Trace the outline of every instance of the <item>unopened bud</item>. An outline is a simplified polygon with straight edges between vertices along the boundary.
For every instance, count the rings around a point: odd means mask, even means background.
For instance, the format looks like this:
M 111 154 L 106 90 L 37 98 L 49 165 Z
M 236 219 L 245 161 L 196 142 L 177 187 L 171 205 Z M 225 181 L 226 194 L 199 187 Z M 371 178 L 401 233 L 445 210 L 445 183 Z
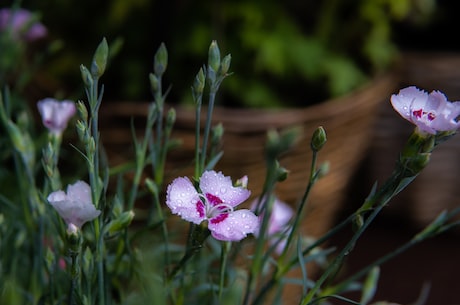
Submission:
M 220 56 L 220 51 L 217 42 L 214 40 L 213 40 L 209 48 L 208 57 L 208 67 L 209 67 L 215 72 L 217 72 L 219 69 L 221 63 Z
M 288 176 L 289 172 L 287 169 L 278 165 L 276 173 L 278 183 L 286 180 Z
M 106 68 L 108 56 L 108 46 L 107 42 L 105 38 L 104 38 L 98 46 L 94 54 L 91 69 L 92 75 L 96 77 L 101 77 L 104 73 Z
M 150 86 L 153 92 L 157 92 L 159 89 L 159 83 L 158 79 L 156 75 L 152 73 L 150 73 L 149 76 Z
M 314 132 L 311 141 L 311 147 L 313 151 L 318 152 L 325 144 L 327 140 L 326 132 L 322 126 L 319 126 Z
M 91 87 L 93 84 L 93 80 L 92 76 L 90 72 L 85 65 L 80 65 L 80 70 L 82 79 L 84 83 L 87 87 Z
M 78 113 L 78 114 L 80 118 L 83 122 L 88 122 L 88 112 L 86 106 L 83 101 L 77 101 L 76 106 Z
M 167 67 L 168 59 L 168 53 L 166 47 L 164 43 L 161 43 L 161 44 L 156 53 L 154 59 L 154 69 L 155 75 L 159 76 L 163 74 L 165 71 Z
M 193 96 L 196 102 L 197 102 L 199 95 L 200 97 L 203 93 L 205 85 L 205 78 L 206 80 L 205 74 L 203 68 L 200 68 L 200 69 L 196 76 L 193 84 L 192 89 Z
M 87 141 L 87 135 L 86 131 L 87 131 L 85 123 L 84 124 L 81 120 L 77 120 L 76 124 L 76 128 L 77 132 L 79 138 L 82 143 L 86 143 Z
M 228 72 L 230 67 L 231 61 L 231 55 L 229 54 L 223 58 L 221 63 L 220 70 L 221 75 L 225 76 Z
M 118 217 L 110 222 L 107 226 L 107 231 L 112 234 L 120 231 L 129 226 L 134 217 L 134 212 L 132 211 L 128 211 L 121 213 Z

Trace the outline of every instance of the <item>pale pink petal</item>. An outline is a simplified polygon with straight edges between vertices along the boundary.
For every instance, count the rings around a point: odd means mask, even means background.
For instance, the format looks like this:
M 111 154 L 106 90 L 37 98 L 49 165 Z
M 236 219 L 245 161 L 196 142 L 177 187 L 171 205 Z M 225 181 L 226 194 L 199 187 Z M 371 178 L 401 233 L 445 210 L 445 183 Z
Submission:
M 249 210 L 245 209 L 241 209 L 230 213 L 222 221 L 214 222 L 211 219 L 208 224 L 208 227 L 211 232 L 212 236 L 216 239 L 226 241 L 239 241 L 246 237 L 249 234 L 253 234 L 259 230 L 259 224 L 260 226 L 259 218 L 253 213 Z
M 234 207 L 245 201 L 250 195 L 250 191 L 243 187 L 235 187 L 233 186 L 231 178 L 227 176 L 225 176 L 220 172 L 211 171 L 207 171 L 203 173 L 200 179 L 200 189 L 204 194 L 208 193 L 218 197 L 222 200 L 222 202 L 232 207 Z
M 85 204 L 92 204 L 91 189 L 89 185 L 83 181 L 78 181 L 72 185 L 68 185 L 67 190 L 67 196 L 73 200 L 74 201 L 81 202 Z
M 402 116 L 407 120 L 412 121 L 412 111 L 413 107 L 419 108 L 423 107 L 426 103 L 428 99 L 428 94 L 425 92 L 418 89 L 414 86 L 412 86 L 400 90 L 398 94 L 393 94 L 391 97 L 391 103 L 394 109 Z
M 284 230 L 286 226 L 291 219 L 294 213 L 293 209 L 289 205 L 277 199 L 276 198 L 273 208 L 271 216 L 269 222 L 268 234 L 271 235 L 278 233 Z
M 54 99 L 50 98 L 45 99 L 41 100 L 36 104 L 41 115 L 43 123 L 52 133 L 56 134 L 60 134 L 64 131 L 67 126 L 69 120 L 75 115 L 76 111 L 76 107 L 74 102 L 66 100 L 60 102 Z
M 180 216 L 186 220 L 197 224 L 201 223 L 204 219 L 204 215 L 200 215 L 197 208 L 197 204 L 200 200 L 199 195 L 195 188 L 189 179 L 185 177 L 179 177 L 174 180 L 167 188 L 166 202 L 167 206 L 171 209 L 172 213 Z
M 401 90 L 397 95 L 392 95 L 391 102 L 395 110 L 401 114 L 401 116 L 415 124 L 419 130 L 433 135 L 440 131 L 455 131 L 460 128 L 460 124 L 458 121 L 458 117 L 460 114 L 460 102 L 450 103 L 444 94 L 438 91 L 434 91 L 429 94 L 412 86 Z
M 68 186 L 67 190 L 68 190 L 67 194 L 60 190 L 50 194 L 47 199 L 51 205 L 55 208 L 58 213 L 68 225 L 74 225 L 80 229 L 85 222 L 90 221 L 99 216 L 101 212 L 95 208 L 92 202 L 90 194 L 90 189 L 89 185 L 82 181 L 78 181 L 74 184 Z

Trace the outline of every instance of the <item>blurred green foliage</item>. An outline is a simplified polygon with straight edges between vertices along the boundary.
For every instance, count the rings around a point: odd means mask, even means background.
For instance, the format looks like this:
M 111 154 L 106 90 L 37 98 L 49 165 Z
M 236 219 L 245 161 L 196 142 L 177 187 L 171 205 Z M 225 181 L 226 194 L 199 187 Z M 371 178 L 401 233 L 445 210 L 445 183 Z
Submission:
M 164 1 L 142 0 L 126 1 L 22 0 L 22 7 L 42 12 L 42 20 L 49 28 L 53 36 L 63 42 L 63 51 L 48 64 L 44 73 L 60 81 L 54 84 L 77 95 L 81 88 L 77 87 L 79 79 L 78 66 L 80 62 L 88 62 L 92 47 L 104 36 L 112 43 L 123 44 L 104 81 L 112 95 L 105 98 L 144 100 L 150 96 L 147 76 L 152 66 L 147 65 L 155 49 L 164 41 L 168 47 L 171 61 L 177 63 L 176 68 L 171 69 L 167 77 L 173 80 L 173 92 L 170 101 L 183 102 L 191 101 L 190 88 L 191 79 L 186 79 L 181 75 L 194 75 L 200 67 L 209 42 L 215 38 L 225 53 L 232 53 L 233 75 L 222 89 L 221 103 L 228 106 L 267 107 L 304 106 L 349 92 L 390 67 L 397 55 L 398 48 L 393 39 L 394 26 L 398 23 L 409 23 L 415 27 L 429 20 L 436 6 L 435 0 L 329 0 L 317 1 L 235 0 L 197 1 L 183 0 Z

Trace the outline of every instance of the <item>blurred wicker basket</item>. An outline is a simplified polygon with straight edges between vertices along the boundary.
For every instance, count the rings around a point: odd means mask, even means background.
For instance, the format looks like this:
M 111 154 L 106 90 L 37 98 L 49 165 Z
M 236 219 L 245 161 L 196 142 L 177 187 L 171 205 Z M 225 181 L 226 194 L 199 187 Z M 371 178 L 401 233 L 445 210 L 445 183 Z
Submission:
M 376 110 L 382 101 L 387 101 L 394 88 L 393 78 L 388 75 L 377 79 L 368 85 L 349 95 L 313 106 L 300 109 L 269 110 L 247 109 L 228 109 L 216 107 L 213 117 L 214 122 L 221 122 L 224 127 L 224 156 L 215 168 L 236 179 L 248 174 L 249 180 L 249 188 L 254 196 L 260 195 L 265 174 L 265 166 L 263 154 L 267 130 L 271 128 L 281 129 L 296 126 L 301 127 L 303 133 L 298 144 L 279 161 L 290 173 L 287 180 L 279 184 L 277 194 L 281 200 L 293 204 L 302 196 L 308 181 L 311 152 L 310 147 L 311 134 L 319 125 L 324 126 L 328 137 L 328 142 L 320 153 L 320 162 L 330 161 L 330 172 L 316 184 L 308 203 L 308 211 L 303 226 L 304 235 L 318 236 L 326 232 L 330 227 L 337 211 L 344 200 L 345 190 L 357 166 L 367 152 L 372 137 L 371 127 L 377 114 Z M 101 107 L 101 137 L 113 165 L 125 160 L 131 154 L 132 141 L 130 128 L 131 116 L 135 123 L 145 121 L 148 103 L 122 102 L 124 103 L 107 103 Z M 183 141 L 181 147 L 173 151 L 168 158 L 166 183 L 177 176 L 192 175 L 192 161 L 194 154 L 194 133 L 195 119 L 194 110 L 182 107 L 176 107 L 177 119 L 173 136 Z M 137 126 L 141 132 L 143 126 Z
M 444 209 L 450 209 L 460 205 L 460 190 L 458 183 L 460 176 L 460 138 L 456 136 L 438 147 L 432 155 L 430 163 L 411 185 L 403 192 L 395 198 L 385 212 L 390 216 L 407 219 L 415 225 L 420 226 L 428 224 Z M 445 94 L 450 101 L 460 100 L 460 54 L 430 53 L 426 54 L 414 53 L 405 53 L 403 58 L 398 79 L 401 89 L 412 84 L 427 91 L 439 90 Z M 400 150 L 408 136 L 413 131 L 414 126 L 401 118 L 392 108 L 390 103 L 384 103 L 379 110 L 379 115 L 381 119 L 376 122 L 376 129 L 374 141 L 372 141 L 372 149 L 370 166 L 372 179 L 383 179 L 389 175 L 398 156 Z

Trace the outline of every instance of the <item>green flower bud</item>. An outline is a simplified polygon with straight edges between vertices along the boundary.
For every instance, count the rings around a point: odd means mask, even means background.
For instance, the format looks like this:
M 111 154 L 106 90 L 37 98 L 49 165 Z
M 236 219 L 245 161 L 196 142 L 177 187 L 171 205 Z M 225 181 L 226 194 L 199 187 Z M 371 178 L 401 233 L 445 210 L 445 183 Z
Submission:
M 161 43 L 161 44 L 156 53 L 154 59 L 154 69 L 155 75 L 159 76 L 163 74 L 165 71 L 167 67 L 168 59 L 168 53 L 166 47 L 164 43 Z
M 96 146 L 94 138 L 91 135 L 88 140 L 86 144 L 87 146 L 88 152 L 92 155 L 94 154 L 96 150 Z
M 326 132 L 322 126 L 320 126 L 314 131 L 311 142 L 311 147 L 313 151 L 318 152 L 325 144 L 327 140 Z
M 223 76 L 227 75 L 228 72 L 230 67 L 231 61 L 231 56 L 232 55 L 228 54 L 222 60 L 220 68 L 221 68 L 220 71 L 221 75 Z
M 201 102 L 201 98 L 204 90 L 206 77 L 203 68 L 200 68 L 200 69 L 196 76 L 192 86 L 192 94 L 193 98 L 196 103 L 200 103 Z
M 88 123 L 88 112 L 86 106 L 83 101 L 77 101 L 76 106 L 78 113 L 79 116 L 82 121 L 86 123 L 87 121 Z
M 109 222 L 106 228 L 107 232 L 111 234 L 117 233 L 118 232 L 129 226 L 134 217 L 134 212 L 132 211 L 127 211 L 120 214 L 120 216 L 113 220 Z
M 91 74 L 89 70 L 84 65 L 80 65 L 80 70 L 82 79 L 84 83 L 87 87 L 91 87 L 93 84 L 93 79 Z
M 278 164 L 276 173 L 277 177 L 277 181 L 280 182 L 285 181 L 287 179 L 289 172 L 286 168 L 283 167 Z
M 109 49 L 108 51 L 108 46 L 107 42 L 105 38 L 104 38 L 98 46 L 94 54 L 91 69 L 92 75 L 95 77 L 101 77 L 105 71 L 107 63 Z
M 267 135 L 267 146 L 266 151 L 269 158 L 276 158 L 283 153 L 291 149 L 296 142 L 299 136 L 300 130 L 299 128 L 291 128 L 282 131 L 281 133 L 275 130 L 270 130 Z
M 212 68 L 213 71 L 216 72 L 218 71 L 221 63 L 220 55 L 220 51 L 217 42 L 214 40 L 213 40 L 209 48 L 208 57 L 208 67 Z
M 77 120 L 76 124 L 76 128 L 77 132 L 79 138 L 82 143 L 86 143 L 87 141 L 87 131 L 85 123 L 84 124 L 81 120 Z
M 159 83 L 158 79 L 156 75 L 152 73 L 150 73 L 149 76 L 150 86 L 153 92 L 157 92 L 159 89 Z

